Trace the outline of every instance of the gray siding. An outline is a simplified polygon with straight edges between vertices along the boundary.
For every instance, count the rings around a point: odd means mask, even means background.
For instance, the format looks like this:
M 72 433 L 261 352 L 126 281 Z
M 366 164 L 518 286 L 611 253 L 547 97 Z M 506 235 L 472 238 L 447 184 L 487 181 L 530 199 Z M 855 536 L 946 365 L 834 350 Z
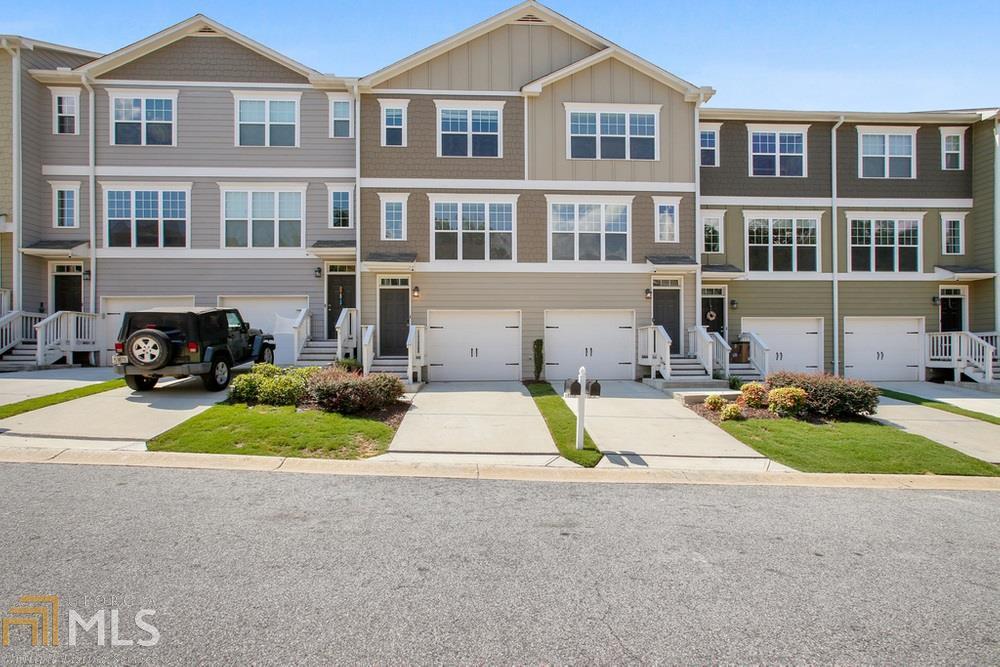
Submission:
M 4 50 L 0 52 L 0 213 L 7 215 L 7 221 L 13 221 L 12 200 L 12 162 L 13 158 L 12 139 L 12 124 L 13 120 L 11 56 Z M 12 256 L 13 234 L 4 233 L 0 235 L 0 288 L 11 288 L 13 267 Z

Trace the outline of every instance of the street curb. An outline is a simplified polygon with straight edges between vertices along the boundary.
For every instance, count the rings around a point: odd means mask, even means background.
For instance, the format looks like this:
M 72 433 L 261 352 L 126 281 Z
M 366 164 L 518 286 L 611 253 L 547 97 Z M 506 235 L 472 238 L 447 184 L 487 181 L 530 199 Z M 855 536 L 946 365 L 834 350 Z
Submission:
M 790 472 L 768 473 L 659 470 L 565 468 L 510 466 L 490 464 L 448 464 L 338 460 L 163 452 L 121 451 L 19 447 L 1 447 L 0 463 L 58 464 L 268 472 L 352 476 L 377 476 L 577 483 L 724 485 L 790 487 L 982 491 L 1000 491 L 1000 478 L 952 476 L 806 473 Z

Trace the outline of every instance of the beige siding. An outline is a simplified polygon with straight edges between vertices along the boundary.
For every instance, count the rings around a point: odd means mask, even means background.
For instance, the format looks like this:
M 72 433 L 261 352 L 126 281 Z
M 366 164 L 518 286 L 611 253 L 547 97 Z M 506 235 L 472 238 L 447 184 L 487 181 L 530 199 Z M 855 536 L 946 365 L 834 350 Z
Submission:
M 539 97 L 529 100 L 529 178 L 546 180 L 553 179 L 632 181 L 694 182 L 693 149 L 694 105 L 684 101 L 682 94 L 617 60 L 611 58 L 547 86 Z M 564 102 L 655 104 L 663 105 L 659 117 L 659 161 L 594 160 L 567 160 L 567 117 Z
M 727 207 L 703 206 L 708 210 L 725 210 L 723 253 L 702 254 L 702 262 L 707 265 L 721 265 L 730 264 L 744 270 L 746 261 L 746 232 L 745 215 L 754 211 L 763 209 L 733 206 Z M 821 259 L 821 272 L 830 272 L 832 265 L 832 240 L 831 209 L 813 207 L 811 208 L 792 208 L 782 209 L 790 218 L 795 216 L 795 211 L 822 211 L 819 242 Z M 766 210 L 775 211 L 771 208 Z
M 596 49 L 557 28 L 541 25 L 505 25 L 466 43 L 390 79 L 378 86 L 387 89 L 495 90 L 500 91 L 517 91 L 523 85 L 593 54 Z
M 12 221 L 12 164 L 13 158 L 12 135 L 13 112 L 12 103 L 12 74 L 11 69 L 12 63 L 11 56 L 5 51 L 0 51 L 0 213 L 8 215 L 8 221 Z M 6 287 L 8 283 L 4 282 L 2 286 Z
M 993 122 L 989 121 L 975 124 L 966 135 L 966 142 L 972 153 L 971 173 L 973 194 L 975 207 L 966 220 L 967 252 L 974 263 L 978 266 L 998 271 L 1000 267 L 994 266 L 995 260 L 994 255 L 996 226 L 994 218 L 996 196 L 995 187 L 996 142 Z
M 976 281 L 969 283 L 970 291 L 970 302 L 969 307 L 971 331 L 976 332 L 986 332 L 998 330 L 995 318 L 995 291 L 997 287 L 996 279 Z

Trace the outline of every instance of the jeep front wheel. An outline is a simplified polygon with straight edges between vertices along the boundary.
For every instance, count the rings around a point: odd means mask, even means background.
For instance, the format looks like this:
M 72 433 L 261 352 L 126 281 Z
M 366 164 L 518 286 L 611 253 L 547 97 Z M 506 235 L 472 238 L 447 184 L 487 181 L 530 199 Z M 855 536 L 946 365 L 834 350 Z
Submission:
M 227 359 L 219 359 L 212 362 L 210 372 L 201 376 L 206 389 L 210 391 L 219 391 L 223 390 L 228 386 L 231 376 L 231 366 Z
M 145 391 L 152 390 L 156 385 L 158 381 L 158 377 L 151 377 L 136 375 L 125 375 L 125 381 L 128 387 L 134 391 Z
M 262 352 L 260 363 L 270 364 L 274 364 L 274 351 L 272 347 L 265 346 Z

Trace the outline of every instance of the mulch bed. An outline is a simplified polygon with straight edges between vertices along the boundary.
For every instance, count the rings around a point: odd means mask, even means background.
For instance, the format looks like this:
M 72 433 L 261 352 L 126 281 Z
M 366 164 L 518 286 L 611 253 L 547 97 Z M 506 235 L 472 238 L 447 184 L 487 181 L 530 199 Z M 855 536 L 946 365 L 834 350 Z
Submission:
M 394 404 L 383 409 L 371 412 L 358 414 L 358 416 L 369 419 L 380 421 L 391 427 L 394 431 L 398 429 L 405 414 L 411 405 L 410 401 L 401 399 Z
M 747 408 L 741 397 L 734 402 L 743 407 L 743 414 L 746 419 L 777 419 L 777 416 L 766 409 L 752 408 Z M 699 403 L 686 406 L 707 420 L 717 425 L 721 422 L 720 415 L 720 411 L 713 411 L 707 408 L 704 403 Z

